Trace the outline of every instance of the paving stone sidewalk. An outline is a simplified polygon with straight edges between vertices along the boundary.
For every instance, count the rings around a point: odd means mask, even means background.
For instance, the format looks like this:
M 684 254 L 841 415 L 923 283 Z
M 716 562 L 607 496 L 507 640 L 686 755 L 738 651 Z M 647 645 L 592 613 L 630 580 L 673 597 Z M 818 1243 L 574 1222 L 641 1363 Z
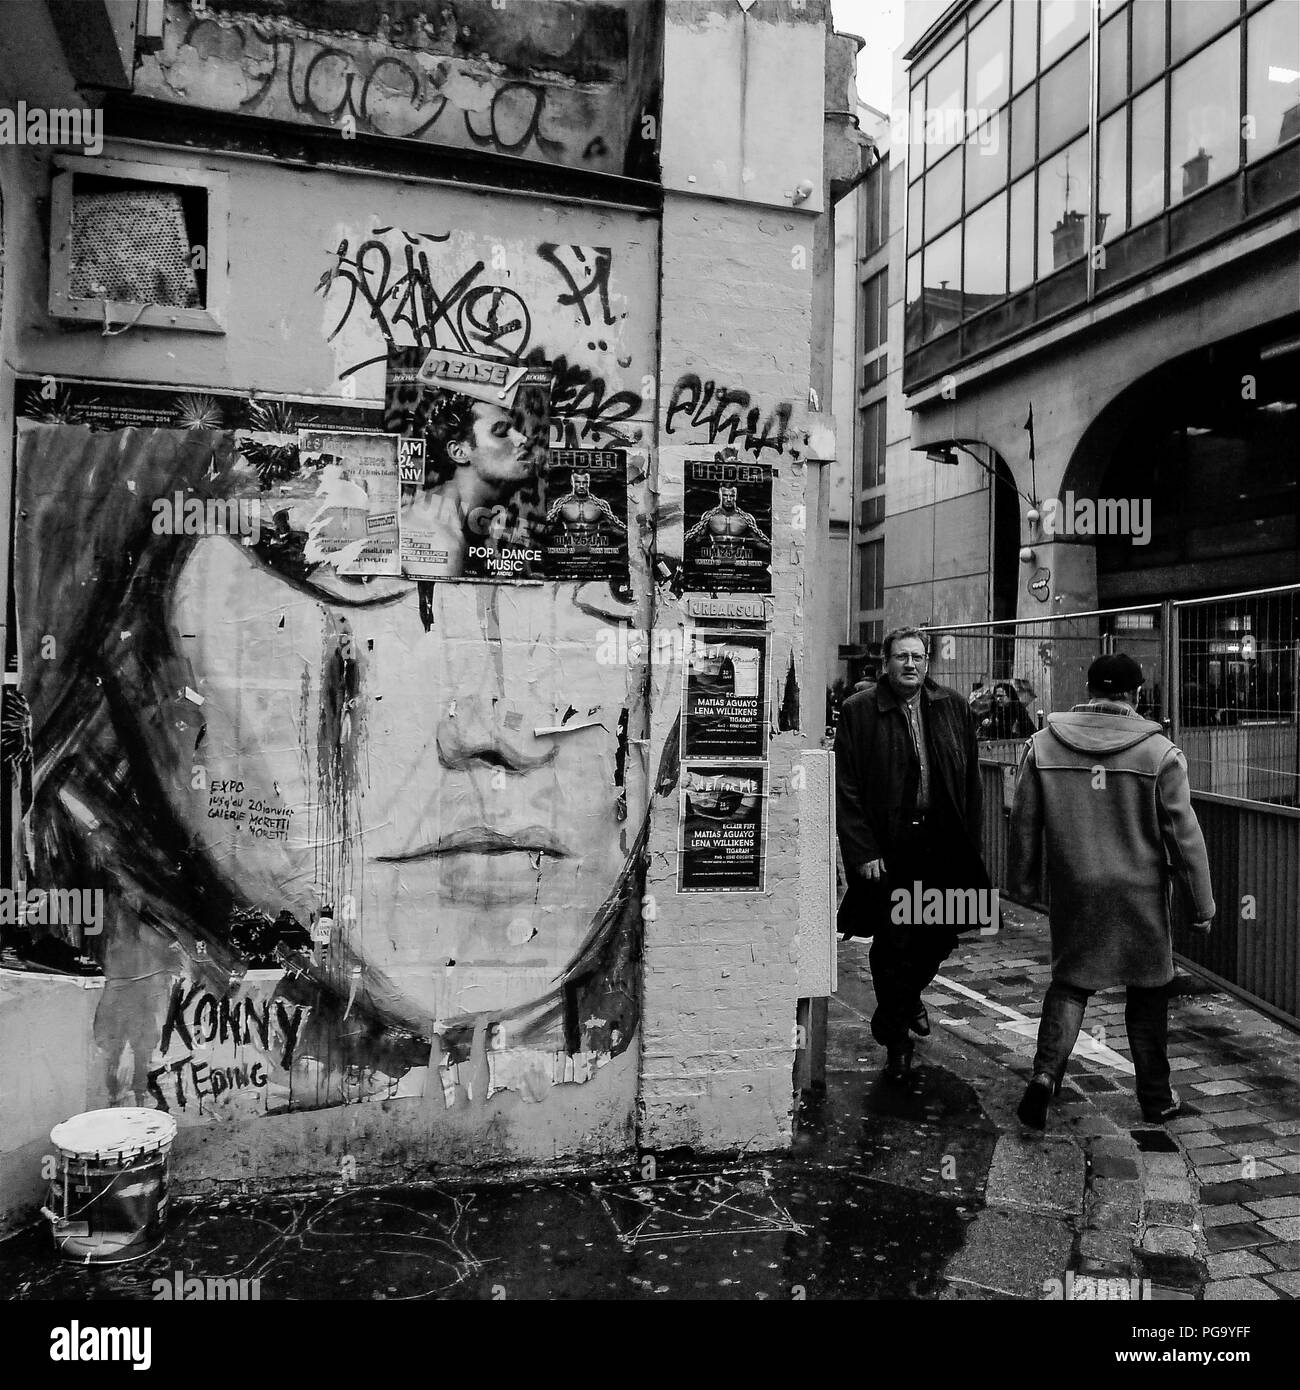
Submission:
M 1084 1220 L 1078 1247 L 1078 1274 L 1099 1278 L 1149 1278 L 1154 1298 L 1275 1300 L 1300 1298 L 1300 1035 L 1247 1004 L 1180 969 L 1170 1007 L 1169 1050 L 1174 1083 L 1184 1101 L 1184 1113 L 1165 1127 L 1146 1125 L 1134 1096 L 1122 988 L 1093 995 L 1060 1098 L 1052 1107 L 1046 1140 L 1069 1134 L 1085 1149 L 1088 1167 Z M 924 997 L 934 1028 L 942 1027 L 1028 1080 L 1041 1005 L 1050 977 L 1047 918 L 1029 909 L 1006 903 L 999 934 L 964 937 Z

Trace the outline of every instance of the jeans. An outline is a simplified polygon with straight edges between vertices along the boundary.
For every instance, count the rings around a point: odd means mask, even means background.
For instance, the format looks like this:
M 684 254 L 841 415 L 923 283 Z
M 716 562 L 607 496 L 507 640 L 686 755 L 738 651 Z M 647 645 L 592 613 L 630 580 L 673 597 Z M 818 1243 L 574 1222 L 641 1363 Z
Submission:
M 1167 1046 L 1167 985 L 1150 988 L 1128 987 L 1126 991 L 1125 1023 L 1135 1071 L 1137 1098 L 1144 1112 L 1157 1112 L 1172 1104 Z M 1059 1082 L 1078 1036 L 1091 991 L 1054 981 L 1049 987 L 1044 1000 L 1033 1067 L 1034 1074 Z

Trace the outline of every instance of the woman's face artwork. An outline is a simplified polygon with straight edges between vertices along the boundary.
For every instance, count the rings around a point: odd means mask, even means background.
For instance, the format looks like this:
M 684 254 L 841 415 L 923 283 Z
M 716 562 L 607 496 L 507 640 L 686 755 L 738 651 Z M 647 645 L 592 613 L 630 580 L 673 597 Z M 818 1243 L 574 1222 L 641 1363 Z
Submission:
M 176 735 L 173 809 L 197 844 L 243 897 L 274 917 L 287 908 L 305 925 L 332 906 L 335 950 L 364 963 L 370 987 L 412 1027 L 527 1003 L 552 992 L 625 864 L 627 829 L 616 812 L 619 717 L 627 699 L 627 667 L 601 662 L 602 632 L 630 616 L 603 585 L 500 586 L 435 583 L 423 611 L 416 583 L 399 579 L 350 580 L 323 566 L 306 581 L 310 594 L 292 585 L 231 538 L 210 535 L 197 541 L 179 576 L 170 613 L 180 651 L 191 667 L 203 727 Z

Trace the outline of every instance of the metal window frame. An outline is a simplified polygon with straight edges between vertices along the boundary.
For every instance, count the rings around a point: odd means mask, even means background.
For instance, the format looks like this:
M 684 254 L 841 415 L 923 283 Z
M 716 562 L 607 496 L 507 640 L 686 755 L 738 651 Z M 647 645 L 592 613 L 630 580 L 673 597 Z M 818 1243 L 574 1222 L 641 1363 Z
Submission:
M 221 334 L 225 334 L 228 297 L 229 176 L 222 172 L 112 158 L 56 156 L 51 191 L 48 313 L 55 318 L 118 325 Z M 205 305 L 199 309 L 140 302 L 77 298 L 70 295 L 75 179 L 78 174 L 131 183 L 148 183 L 166 187 L 201 188 L 206 191 Z

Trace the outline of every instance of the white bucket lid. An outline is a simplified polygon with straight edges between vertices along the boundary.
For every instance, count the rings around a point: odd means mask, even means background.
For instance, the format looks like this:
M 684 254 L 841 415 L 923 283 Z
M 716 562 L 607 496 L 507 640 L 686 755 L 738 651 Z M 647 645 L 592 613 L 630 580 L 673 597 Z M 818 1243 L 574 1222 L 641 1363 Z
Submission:
M 65 1157 L 76 1159 L 107 1159 L 121 1162 L 168 1147 L 177 1133 L 176 1121 L 169 1115 L 155 1109 L 139 1107 L 117 1107 L 81 1113 L 55 1126 L 49 1137 Z

